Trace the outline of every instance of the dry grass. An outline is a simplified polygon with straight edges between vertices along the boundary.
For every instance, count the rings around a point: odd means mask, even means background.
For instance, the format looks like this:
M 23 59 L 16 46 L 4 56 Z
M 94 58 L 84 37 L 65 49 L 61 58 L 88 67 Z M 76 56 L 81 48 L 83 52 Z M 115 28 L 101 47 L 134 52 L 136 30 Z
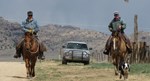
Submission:
M 97 64 L 93 64 L 85 66 L 83 64 L 71 63 L 67 64 L 69 65 L 61 65 L 61 62 L 57 61 L 45 61 L 47 62 L 38 63 L 36 69 L 37 67 L 36 72 L 36 77 L 32 80 L 35 81 L 124 81 L 119 79 L 119 76 L 115 76 L 114 73 L 113 66 L 110 64 L 98 64 L 99 66 L 98 68 Z M 144 74 L 129 74 L 129 78 L 128 81 L 149 81 L 150 77 L 148 75 Z

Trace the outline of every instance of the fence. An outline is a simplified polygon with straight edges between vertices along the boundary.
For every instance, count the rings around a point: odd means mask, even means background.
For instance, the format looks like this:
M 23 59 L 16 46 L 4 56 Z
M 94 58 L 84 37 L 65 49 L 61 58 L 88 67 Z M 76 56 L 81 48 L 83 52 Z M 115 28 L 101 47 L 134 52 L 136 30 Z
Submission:
M 146 42 L 139 42 L 136 46 L 134 42 L 133 45 L 133 53 L 131 55 L 130 62 L 133 63 L 150 63 L 150 49 Z
M 93 50 L 91 54 L 91 62 L 104 62 L 108 61 L 108 56 L 103 54 L 103 49 L 101 50 Z
M 136 44 L 134 41 L 132 44 L 133 50 L 132 55 L 131 53 L 129 60 L 130 58 L 129 62 L 130 60 L 130 63 L 150 63 L 150 48 L 147 44 L 146 42 L 139 42 L 136 46 Z M 93 50 L 92 54 L 91 55 L 91 61 L 94 62 L 100 62 L 107 61 L 111 62 L 111 56 L 104 55 L 103 53 L 103 49 L 99 51 L 97 50 Z

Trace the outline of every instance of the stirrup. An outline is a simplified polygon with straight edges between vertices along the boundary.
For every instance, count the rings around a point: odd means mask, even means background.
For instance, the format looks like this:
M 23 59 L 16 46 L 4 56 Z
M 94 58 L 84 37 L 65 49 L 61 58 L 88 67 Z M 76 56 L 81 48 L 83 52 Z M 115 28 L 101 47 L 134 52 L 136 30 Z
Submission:
M 16 58 L 20 58 L 21 56 L 16 54 L 12 57 Z
M 104 50 L 103 52 L 106 56 L 107 54 L 108 56 L 109 52 L 108 50 Z
M 132 51 L 131 49 L 128 49 L 128 52 L 129 54 L 133 52 Z
M 132 53 L 132 49 L 128 47 L 127 46 L 127 50 L 129 54 Z
M 38 56 L 38 59 L 43 60 L 45 60 L 45 56 Z

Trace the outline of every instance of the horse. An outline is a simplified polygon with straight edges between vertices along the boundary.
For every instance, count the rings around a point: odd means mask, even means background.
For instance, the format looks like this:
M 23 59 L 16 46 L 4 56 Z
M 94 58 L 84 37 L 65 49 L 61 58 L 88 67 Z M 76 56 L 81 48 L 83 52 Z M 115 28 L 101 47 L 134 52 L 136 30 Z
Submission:
M 122 33 L 118 31 L 116 31 L 112 33 L 112 37 L 110 49 L 110 54 L 112 58 L 112 62 L 115 67 L 115 75 L 118 75 L 119 73 L 119 65 L 126 61 L 127 53 L 127 49 L 126 44 L 121 35 L 122 35 Z
M 35 65 L 37 60 L 37 56 L 38 56 L 40 52 L 39 51 L 40 48 L 39 43 L 37 39 L 33 34 L 34 33 L 27 32 L 26 31 L 25 36 L 23 44 L 23 45 L 22 49 L 23 47 L 22 53 L 23 59 L 25 62 L 25 64 L 27 72 L 27 78 L 31 78 L 35 76 Z

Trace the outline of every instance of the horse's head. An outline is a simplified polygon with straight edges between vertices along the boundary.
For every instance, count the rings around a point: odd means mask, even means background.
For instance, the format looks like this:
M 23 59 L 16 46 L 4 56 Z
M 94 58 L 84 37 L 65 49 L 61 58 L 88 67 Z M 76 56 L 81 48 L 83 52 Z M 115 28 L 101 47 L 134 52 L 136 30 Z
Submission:
M 120 32 L 116 32 L 118 31 L 112 33 L 112 45 L 114 50 L 118 49 L 119 47 L 120 38 L 119 35 Z
M 26 32 L 25 35 L 25 39 L 24 44 L 25 50 L 29 51 L 31 53 L 37 53 L 39 50 L 39 43 L 37 39 L 37 37 L 36 39 L 33 33 Z
M 25 34 L 25 46 L 26 50 L 30 50 L 31 48 L 33 37 L 32 35 L 34 34 L 27 32 Z

